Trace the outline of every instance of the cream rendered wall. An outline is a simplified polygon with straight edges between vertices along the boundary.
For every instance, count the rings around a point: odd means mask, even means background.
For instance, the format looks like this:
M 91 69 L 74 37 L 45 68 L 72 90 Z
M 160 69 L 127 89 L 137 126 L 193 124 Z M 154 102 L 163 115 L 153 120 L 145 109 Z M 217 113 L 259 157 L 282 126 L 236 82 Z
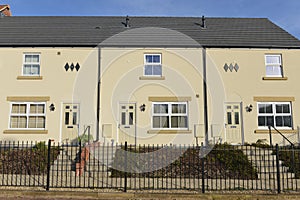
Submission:
M 100 127 L 112 124 L 112 137 L 105 138 L 106 143 L 112 140 L 119 142 L 124 142 L 119 137 L 118 131 L 119 117 L 119 110 L 118 106 L 120 102 L 135 102 L 137 106 L 136 114 L 137 140 L 137 144 L 162 144 L 195 143 L 195 138 L 193 133 L 195 124 L 203 124 L 203 105 L 202 74 L 203 69 L 202 58 L 202 50 L 195 48 L 180 49 L 178 48 L 101 48 L 101 55 L 101 109 Z M 151 129 L 151 123 L 152 103 L 148 97 L 190 97 L 189 106 L 189 133 L 179 134 L 151 134 L 147 132 Z M 161 80 L 143 80 L 144 56 L 147 53 L 160 53 L 162 56 L 162 74 L 164 78 Z M 145 112 L 141 112 L 138 107 L 143 104 L 147 105 Z M 131 137 L 131 143 L 134 141 Z
M 293 127 L 296 131 L 300 123 L 300 116 L 299 111 L 300 107 L 299 98 L 300 100 L 299 76 L 300 72 L 299 63 L 300 63 L 299 50 L 275 49 L 274 50 L 268 49 L 207 49 L 208 60 L 207 69 L 207 73 L 208 81 L 214 80 L 216 76 L 215 69 L 218 69 L 218 72 L 222 79 L 224 88 L 226 95 L 226 102 L 242 102 L 243 106 L 242 111 L 244 126 L 245 143 L 246 142 L 250 143 L 255 142 L 259 139 L 266 139 L 269 141 L 269 134 L 254 133 L 257 127 L 257 103 L 252 99 L 256 96 L 285 97 L 294 97 L 296 101 L 292 102 L 293 116 Z M 265 54 L 282 54 L 283 69 L 284 77 L 289 78 L 286 80 L 262 80 L 265 75 Z M 240 66 L 238 72 L 225 71 L 223 67 L 225 63 L 236 63 Z M 273 134 L 273 142 L 282 142 L 282 137 L 279 137 L 278 134 Z M 252 112 L 246 112 L 245 106 L 252 104 L 253 108 Z M 209 108 L 214 110 L 214 105 L 209 104 Z M 295 134 L 286 134 L 287 137 L 295 136 Z M 210 109 L 210 118 L 212 118 Z M 224 117 L 224 109 L 222 114 Z
M 0 139 L 13 141 L 28 140 L 33 140 L 35 141 L 53 139 L 57 142 L 60 141 L 61 128 L 62 102 L 68 103 L 75 102 L 81 104 L 80 123 L 80 134 L 85 124 L 91 124 L 93 134 L 94 134 L 96 122 L 95 103 L 91 105 L 90 102 L 96 102 L 96 86 L 98 62 L 98 50 L 91 48 L 0 48 L 0 79 L 2 85 L 0 91 L 0 110 L 1 114 L 0 127 Z M 10 103 L 6 98 L 11 96 L 46 96 L 50 97 L 50 101 L 46 102 L 46 130 L 48 130 L 48 134 L 3 134 L 4 131 L 9 129 L 9 123 Z M 23 53 L 40 53 L 40 73 L 43 80 L 17 80 L 17 77 L 22 75 Z M 77 61 L 81 66 L 78 72 L 74 69 L 72 72 L 70 69 L 66 72 L 64 68 L 65 64 L 67 63 L 76 65 Z M 55 111 L 49 111 L 49 106 L 52 102 L 55 106 Z M 91 110 L 93 112 L 86 112 Z

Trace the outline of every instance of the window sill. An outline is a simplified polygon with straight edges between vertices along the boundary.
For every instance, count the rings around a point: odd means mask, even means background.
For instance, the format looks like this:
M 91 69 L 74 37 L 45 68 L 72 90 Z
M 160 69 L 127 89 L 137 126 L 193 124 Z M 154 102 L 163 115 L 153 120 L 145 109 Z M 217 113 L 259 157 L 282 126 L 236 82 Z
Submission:
M 48 134 L 48 130 L 28 130 L 22 129 L 24 130 L 4 130 L 3 133 L 6 134 Z
M 165 77 L 163 76 L 141 76 L 140 75 L 139 80 L 165 80 Z
M 44 78 L 41 76 L 17 76 L 17 80 L 41 80 Z
M 190 134 L 193 132 L 190 130 L 148 130 L 147 133 L 150 134 Z
M 288 129 L 284 129 L 282 130 L 278 130 L 283 134 L 293 134 L 297 133 L 297 130 Z M 255 132 L 253 133 L 260 134 L 269 134 L 269 130 L 267 129 L 257 129 L 253 131 Z M 274 134 L 278 134 L 278 132 L 274 130 L 271 130 L 271 133 Z
M 272 81 L 277 80 L 288 80 L 288 78 L 286 77 L 263 77 L 262 80 L 274 80 Z

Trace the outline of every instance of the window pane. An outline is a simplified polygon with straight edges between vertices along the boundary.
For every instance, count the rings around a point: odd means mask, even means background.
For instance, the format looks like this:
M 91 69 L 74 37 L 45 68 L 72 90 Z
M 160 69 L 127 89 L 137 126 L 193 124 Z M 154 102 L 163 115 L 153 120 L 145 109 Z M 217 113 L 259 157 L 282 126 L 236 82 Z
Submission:
M 25 55 L 25 63 L 39 63 L 39 55 L 35 54 L 37 55 Z
M 29 121 L 28 128 L 36 128 L 37 118 L 38 117 L 29 117 Z
M 186 112 L 186 105 L 184 104 L 172 104 L 172 113 L 181 113 L 185 114 Z
M 153 128 L 169 128 L 169 117 L 165 116 L 154 116 L 153 119 Z
M 161 127 L 164 128 L 169 128 L 169 117 L 165 116 L 160 117 L 161 119 Z
M 38 105 L 33 104 L 31 105 L 30 106 L 30 113 L 33 114 L 37 113 L 37 109 Z
M 145 75 L 152 75 L 152 65 L 145 65 Z
M 156 116 L 154 116 L 153 119 L 153 128 L 160 128 L 160 117 Z
M 31 73 L 31 65 L 24 65 L 23 70 L 23 74 L 26 75 L 30 75 Z
M 272 104 L 260 104 L 258 105 L 259 109 L 259 113 L 267 113 L 272 114 L 273 113 Z
M 151 55 L 146 55 L 146 63 L 152 63 L 153 61 L 153 56 Z
M 39 55 L 32 55 L 32 58 L 31 62 L 33 62 L 38 63 L 39 61 Z
M 269 55 L 267 56 L 266 57 L 266 64 L 280 64 L 281 62 L 280 56 L 278 55 Z
M 45 117 L 37 117 L 37 128 L 45 128 Z
M 276 76 L 281 77 L 282 75 L 282 71 L 281 66 L 266 66 L 266 75 L 269 76 Z
M 175 116 L 174 116 L 172 117 L 171 118 L 171 128 L 178 128 L 179 126 L 179 119 L 180 121 L 179 117 Z
M 133 125 L 133 112 L 129 112 L 129 125 Z
M 258 119 L 258 126 L 266 126 L 270 125 L 274 126 L 274 117 L 272 116 L 259 116 Z
M 289 104 L 276 104 L 276 113 L 290 113 L 290 111 Z
M 66 112 L 65 115 L 65 125 L 69 125 L 69 112 Z
M 292 126 L 291 117 L 292 116 L 276 116 L 276 126 L 279 127 L 290 127 Z
M 38 104 L 38 106 L 37 113 L 42 114 L 46 113 L 45 112 L 45 105 L 43 104 Z
M 283 120 L 285 128 L 286 127 L 292 127 L 292 120 L 291 116 L 283 116 Z
M 276 119 L 276 127 L 282 127 L 283 125 L 283 117 L 281 116 L 277 116 Z
M 32 55 L 25 55 L 25 62 L 28 63 L 32 61 Z
M 17 114 L 26 114 L 26 104 L 13 104 L 12 107 L 12 113 Z
M 153 63 L 160 63 L 160 55 L 154 55 L 153 58 Z
M 266 126 L 270 125 L 274 126 L 274 117 L 272 116 L 267 116 L 266 118 L 266 122 L 267 122 Z
M 121 125 L 126 125 L 126 113 L 124 112 L 122 112 L 121 117 Z
M 235 124 L 237 124 L 238 126 L 239 122 L 239 112 L 235 112 Z
M 153 69 L 153 75 L 162 75 L 162 72 L 161 65 L 160 65 L 155 66 L 154 64 Z
M 77 112 L 73 112 L 73 125 L 77 125 Z
M 19 107 L 19 113 L 24 114 L 26 114 L 27 105 L 25 104 L 20 104 Z
M 171 128 L 186 128 L 188 127 L 187 122 L 187 117 L 185 116 L 172 116 L 171 119 Z
M 31 68 L 31 74 L 34 75 L 39 75 L 40 74 L 39 69 L 39 65 L 32 65 Z
M 27 126 L 27 117 L 23 116 L 25 117 L 18 117 L 18 128 L 26 128 Z
M 259 116 L 258 119 L 258 126 L 266 126 L 266 118 L 263 116 Z
M 168 112 L 168 104 L 154 104 L 154 113 L 167 114 Z
M 20 118 L 16 116 L 12 116 L 10 122 L 10 128 L 18 128 L 18 118 Z
M 44 105 L 42 104 L 31 104 L 30 107 L 30 113 L 33 114 L 44 114 Z
M 227 122 L 228 124 L 232 124 L 232 121 L 231 112 L 227 112 Z

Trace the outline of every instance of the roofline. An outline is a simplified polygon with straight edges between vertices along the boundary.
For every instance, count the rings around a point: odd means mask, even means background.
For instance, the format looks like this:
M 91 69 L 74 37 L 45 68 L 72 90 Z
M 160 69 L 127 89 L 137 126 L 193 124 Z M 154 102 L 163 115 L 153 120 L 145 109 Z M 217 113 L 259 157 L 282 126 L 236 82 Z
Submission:
M 253 46 L 251 45 L 247 46 L 235 45 L 202 45 L 203 48 L 241 48 L 245 49 L 250 48 L 267 49 L 300 49 L 300 46 L 263 46 L 253 45 Z
M 32 47 L 33 48 L 37 47 L 40 48 L 44 47 L 49 48 L 47 47 L 53 48 L 58 47 L 56 48 L 65 47 L 69 47 L 73 48 L 79 47 L 77 48 L 84 47 L 93 48 L 97 47 L 110 48 L 108 47 L 117 48 L 127 48 L 125 47 L 132 48 L 148 48 L 146 47 L 155 48 L 206 48 L 239 48 L 246 49 L 250 48 L 267 49 L 300 49 L 300 46 L 258 46 L 252 45 L 248 46 L 234 45 L 186 45 L 116 45 L 104 45 L 106 44 L 101 45 L 101 42 L 99 45 L 93 44 L 0 44 L 0 48 L 17 48 L 24 47 L 28 48 Z

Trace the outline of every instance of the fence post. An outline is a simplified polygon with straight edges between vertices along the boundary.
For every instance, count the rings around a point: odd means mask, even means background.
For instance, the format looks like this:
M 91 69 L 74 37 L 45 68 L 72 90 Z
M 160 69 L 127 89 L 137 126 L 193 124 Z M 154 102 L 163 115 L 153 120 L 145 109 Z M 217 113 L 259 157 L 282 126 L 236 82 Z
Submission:
M 51 164 L 50 166 L 51 162 L 51 139 L 49 139 L 48 144 L 47 160 L 47 180 L 46 187 L 46 191 L 49 191 L 50 185 L 50 168 Z
M 280 177 L 280 173 L 279 158 L 279 148 L 277 143 L 276 145 L 276 161 L 277 177 L 277 190 L 278 194 L 281 193 L 281 187 L 280 180 L 281 182 Z
M 205 148 L 203 145 L 203 143 L 201 143 L 201 174 L 202 178 L 201 176 L 202 180 L 202 193 L 205 193 L 205 179 L 204 175 L 205 177 L 205 173 L 204 166 L 205 168 L 204 159 L 204 155 L 203 148 Z
M 125 161 L 124 165 L 125 163 L 125 167 L 124 180 L 124 192 L 127 192 L 127 141 L 125 141 L 125 156 L 124 157 Z

